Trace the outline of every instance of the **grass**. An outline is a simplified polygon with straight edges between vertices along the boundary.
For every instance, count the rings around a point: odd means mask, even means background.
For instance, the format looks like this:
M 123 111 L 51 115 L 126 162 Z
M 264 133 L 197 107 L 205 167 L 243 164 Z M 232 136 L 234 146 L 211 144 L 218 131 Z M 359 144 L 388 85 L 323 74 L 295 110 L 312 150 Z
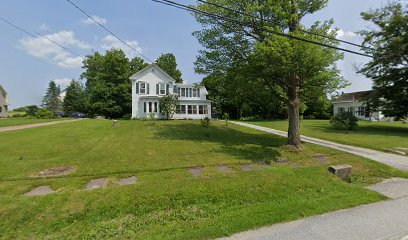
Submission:
M 314 137 L 339 143 L 363 147 L 387 152 L 396 147 L 408 148 L 408 125 L 397 122 L 392 123 L 388 122 L 378 122 L 358 121 L 359 127 L 354 131 L 337 130 L 331 126 L 328 120 L 301 120 L 301 133 L 306 136 Z M 285 119 L 280 121 L 254 121 L 248 122 L 257 125 L 272 128 L 284 131 L 287 131 L 288 123 Z
M 209 138 L 199 121 L 120 121 L 120 127 L 112 128 L 110 121 L 86 120 L 76 122 L 11 132 L 0 133 L 0 217 L 0 239 L 164 239 L 206 239 L 230 235 L 237 232 L 271 224 L 288 221 L 308 216 L 383 200 L 383 196 L 362 188 L 367 184 L 375 182 L 380 178 L 398 177 L 408 177 L 407 174 L 378 163 L 345 153 L 305 143 L 305 148 L 300 154 L 283 147 L 285 138 L 230 124 L 227 128 L 222 122 L 213 122 L 209 130 Z M 76 166 L 77 170 L 68 176 L 48 178 L 36 178 L 32 175 L 44 169 L 56 166 Z M 350 164 L 354 167 L 351 182 L 343 182 L 326 171 L 329 164 Z M 261 164 L 266 161 L 274 162 L 284 158 L 291 159 L 289 163 L 249 172 L 241 171 L 239 164 Z M 47 196 L 27 197 L 21 195 L 39 185 L 49 185 L 58 192 Z M 89 191 L 83 190 L 89 179 L 108 177 L 109 183 L 106 189 Z M 119 177 L 137 176 L 138 182 L 131 186 L 119 187 L 116 182 Z M 187 170 L 194 166 L 204 166 L 203 176 L 194 178 Z M 316 153 L 327 155 L 328 163 L 321 166 L 313 157 Z M 215 167 L 222 164 L 228 165 L 235 170 L 230 173 L 219 173 Z M 292 168 L 294 163 L 301 164 L 303 168 Z
M 27 118 L 0 118 L 0 127 L 16 126 L 21 125 L 31 124 L 38 123 L 55 121 L 62 120 L 66 120 L 66 118 L 50 119 L 45 119 Z

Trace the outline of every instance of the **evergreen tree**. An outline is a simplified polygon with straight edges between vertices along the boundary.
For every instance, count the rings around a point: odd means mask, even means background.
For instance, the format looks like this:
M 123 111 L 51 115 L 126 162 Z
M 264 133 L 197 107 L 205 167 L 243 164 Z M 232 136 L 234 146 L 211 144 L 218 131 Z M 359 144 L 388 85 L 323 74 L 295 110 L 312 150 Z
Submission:
M 76 112 L 84 113 L 86 110 L 86 93 L 82 85 L 78 81 L 72 80 L 66 90 L 66 94 L 64 98 L 63 105 L 63 110 L 65 115 L 69 116 Z
M 60 91 L 61 93 L 59 86 L 58 87 L 54 81 L 52 81 L 50 82 L 45 95 L 42 102 L 42 106 L 53 113 L 54 115 L 58 115 L 61 111 L 61 104 Z

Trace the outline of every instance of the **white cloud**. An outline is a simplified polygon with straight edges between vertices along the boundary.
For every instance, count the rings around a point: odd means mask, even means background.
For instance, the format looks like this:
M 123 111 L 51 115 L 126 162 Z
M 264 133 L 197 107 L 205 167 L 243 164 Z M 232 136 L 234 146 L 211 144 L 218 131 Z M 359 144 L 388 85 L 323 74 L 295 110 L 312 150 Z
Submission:
M 101 24 L 104 25 L 108 22 L 107 21 L 105 18 L 94 15 L 90 16 L 96 21 Z M 96 24 L 92 19 L 88 17 L 87 19 L 83 19 L 82 22 L 85 24 Z
M 357 37 L 357 34 L 353 32 L 349 31 L 345 31 L 341 29 L 338 29 L 337 32 L 337 37 L 340 38 L 349 39 Z
M 39 58 L 46 59 L 64 68 L 78 68 L 82 66 L 82 57 L 75 57 L 64 49 L 45 38 L 40 36 L 36 37 L 26 37 L 19 40 L 19 46 L 29 54 Z M 45 35 L 46 37 L 59 44 L 65 47 L 76 49 L 90 49 L 90 45 L 75 38 L 73 31 L 61 31 L 59 32 Z
M 124 51 L 128 58 L 132 58 L 136 56 L 138 54 L 133 50 L 131 49 L 115 37 L 111 35 L 107 35 L 102 39 L 102 43 L 101 48 L 105 50 L 109 50 L 113 48 L 117 49 L 121 49 Z M 124 40 L 127 44 L 131 46 L 135 49 L 141 53 L 142 51 L 141 47 L 139 47 L 139 43 L 135 40 Z
M 45 23 L 42 23 L 39 27 L 40 30 L 45 31 L 50 31 L 51 29 L 51 28 L 48 24 L 44 22 Z

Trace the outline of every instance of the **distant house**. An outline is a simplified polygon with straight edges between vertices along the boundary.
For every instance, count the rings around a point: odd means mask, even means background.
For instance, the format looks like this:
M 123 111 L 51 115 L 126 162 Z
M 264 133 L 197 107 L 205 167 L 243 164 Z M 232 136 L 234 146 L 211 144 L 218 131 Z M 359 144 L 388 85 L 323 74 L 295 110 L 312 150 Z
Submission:
M 7 93 L 4 88 L 0 85 L 0 117 L 7 117 L 8 115 L 8 108 Z
M 351 112 L 358 118 L 362 120 L 375 120 L 379 121 L 384 117 L 381 111 L 370 111 L 367 107 L 365 101 L 369 98 L 373 91 L 359 91 L 361 92 L 343 93 L 337 98 L 333 101 L 334 107 L 334 115 L 343 112 Z
M 151 64 L 151 65 L 138 72 L 130 77 L 132 84 L 132 118 L 140 118 L 147 117 L 149 113 L 155 113 L 156 118 L 164 118 L 163 114 L 161 114 L 159 103 L 161 98 L 167 94 L 174 94 L 179 96 L 179 104 L 176 109 L 173 119 L 202 119 L 206 117 L 211 118 L 211 101 L 207 100 L 208 93 L 205 87 L 192 84 L 187 84 L 175 83 L 174 79 L 155 64 Z

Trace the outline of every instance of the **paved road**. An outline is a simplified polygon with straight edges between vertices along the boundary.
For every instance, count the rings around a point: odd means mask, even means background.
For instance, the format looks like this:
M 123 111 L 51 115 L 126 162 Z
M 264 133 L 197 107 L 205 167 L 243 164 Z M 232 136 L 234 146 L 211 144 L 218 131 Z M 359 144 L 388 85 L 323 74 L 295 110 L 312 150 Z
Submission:
M 73 120 L 65 120 L 48 122 L 31 124 L 22 125 L 12 126 L 2 127 L 0 128 L 0 132 L 12 131 L 26 129 L 39 127 L 44 126 L 53 125 L 62 123 L 79 121 L 81 119 L 75 119 Z
M 336 143 L 328 141 L 310 137 L 305 136 L 301 136 L 302 141 L 311 143 L 335 149 L 354 154 L 385 164 L 401 170 L 408 171 L 408 157 L 379 151 L 358 147 Z M 287 132 L 282 131 L 250 124 L 241 122 L 231 121 L 232 123 L 243 126 L 274 134 L 282 136 L 287 137 Z
M 336 239 L 341 240 L 408 240 L 408 197 L 402 197 L 402 198 L 366 205 L 307 218 L 287 223 L 279 224 L 250 231 L 240 233 L 227 238 L 222 238 L 225 240 L 255 240 L 318 240 Z

